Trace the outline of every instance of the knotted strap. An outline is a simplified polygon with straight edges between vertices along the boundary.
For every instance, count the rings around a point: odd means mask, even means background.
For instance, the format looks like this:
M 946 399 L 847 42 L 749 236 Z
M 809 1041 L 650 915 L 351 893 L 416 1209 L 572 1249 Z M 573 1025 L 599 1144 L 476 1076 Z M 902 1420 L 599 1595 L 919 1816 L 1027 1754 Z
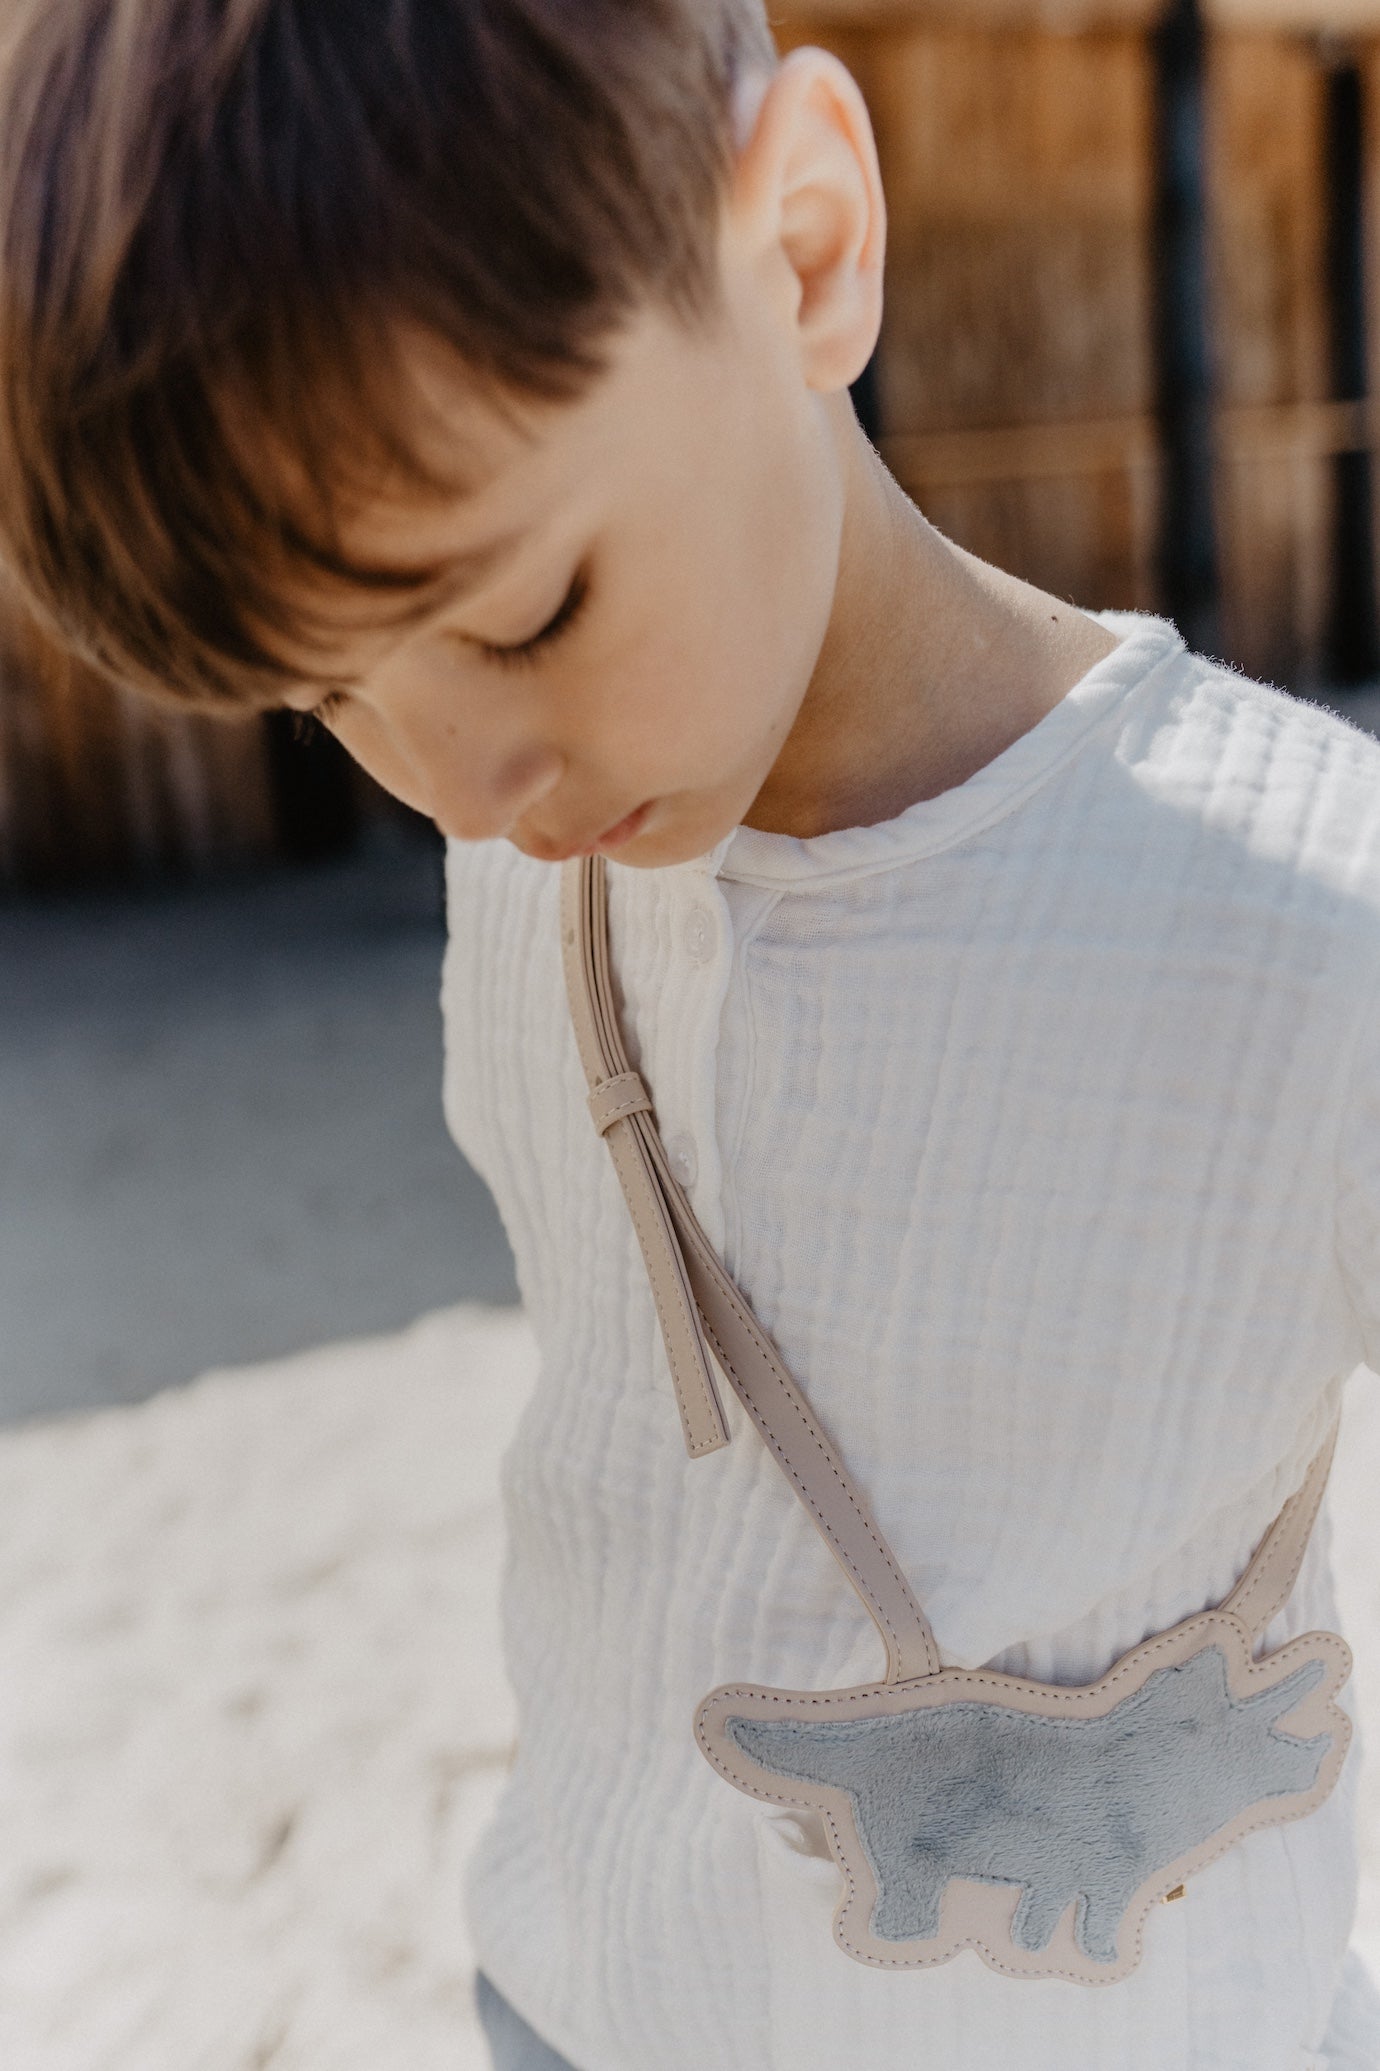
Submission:
M 943 1665 L 928 1622 L 867 1504 L 737 1285 L 726 1272 L 667 1163 L 646 1083 L 629 1066 L 613 998 L 608 933 L 606 863 L 599 856 L 574 858 L 562 865 L 561 916 L 563 964 L 573 1026 L 588 1085 L 590 1114 L 608 1146 L 643 1254 L 662 1331 L 689 1455 L 695 1459 L 730 1442 L 715 1373 L 721 1370 L 871 1616 L 886 1644 L 888 1683 L 938 1672 Z M 1236 1613 L 1255 1642 L 1292 1590 L 1322 1500 L 1337 1436 L 1336 1423 L 1302 1484 L 1269 1529 L 1222 1610 Z
M 610 1151 L 643 1255 L 667 1354 L 689 1456 L 697 1458 L 729 1443 L 729 1432 L 681 1250 L 676 1240 L 660 1141 L 652 1122 L 652 1102 L 639 1076 L 630 1070 L 612 999 L 602 858 L 585 858 L 563 865 L 561 893 L 563 960 L 573 1023 L 588 1083 L 590 1112 Z M 598 875 L 580 864 L 599 863 Z
M 562 867 L 562 942 L 568 994 L 592 1112 L 612 1155 L 647 1267 L 676 1392 L 688 1451 L 695 1458 L 727 1442 L 729 1436 L 713 1374 L 722 1371 L 876 1624 L 886 1644 L 889 1680 L 936 1672 L 942 1664 L 928 1623 L 865 1502 L 740 1291 L 724 1269 L 668 1164 L 645 1087 L 628 1065 L 611 991 L 604 858 L 575 858 Z

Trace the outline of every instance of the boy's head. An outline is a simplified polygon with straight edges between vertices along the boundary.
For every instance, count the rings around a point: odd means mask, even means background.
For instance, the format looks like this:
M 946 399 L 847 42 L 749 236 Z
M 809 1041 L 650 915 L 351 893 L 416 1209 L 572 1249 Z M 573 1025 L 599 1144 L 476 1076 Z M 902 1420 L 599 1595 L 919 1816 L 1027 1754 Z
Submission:
M 0 69 L 0 558 L 61 636 L 114 677 L 206 706 L 322 706 L 349 748 L 391 788 L 465 839 L 504 833 L 546 860 L 587 845 L 645 800 L 657 802 L 627 860 L 661 863 L 699 852 L 742 816 L 788 734 L 824 638 L 838 561 L 851 414 L 846 395 L 876 336 L 884 223 L 874 148 L 857 86 L 821 50 L 777 61 L 760 0 L 32 0 Z

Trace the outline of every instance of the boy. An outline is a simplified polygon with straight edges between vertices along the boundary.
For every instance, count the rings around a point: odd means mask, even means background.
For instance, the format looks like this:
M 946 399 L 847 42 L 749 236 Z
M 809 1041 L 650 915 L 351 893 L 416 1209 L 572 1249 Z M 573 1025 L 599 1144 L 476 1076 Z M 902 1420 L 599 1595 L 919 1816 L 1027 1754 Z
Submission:
M 621 1196 L 590 1122 L 561 986 L 557 861 L 605 853 L 620 1016 L 678 1181 L 859 1480 L 951 1662 L 1079 1684 L 1145 1637 L 1223 1598 L 1329 1430 L 1345 1375 L 1380 1358 L 1380 750 L 1346 725 L 1192 655 L 1161 619 L 1079 611 L 977 561 L 932 531 L 862 437 L 847 395 L 879 332 L 885 211 L 867 113 L 847 70 L 820 49 L 777 61 L 756 0 L 42 0 L 15 41 L 0 92 L 0 538 L 16 579 L 67 640 L 119 678 L 204 705 L 314 709 L 368 769 L 450 835 L 446 1114 L 501 1205 L 545 1365 L 505 1468 L 507 1649 L 522 1721 L 515 1767 L 468 1879 L 482 2013 L 499 2066 L 754 2071 L 770 2066 L 1272 2071 L 1380 2066 L 1380 2008 L 1348 1941 L 1355 1891 L 1351 1779 L 1305 1819 L 1248 1836 L 1149 1918 L 1140 1967 L 1108 1989 L 1006 1978 L 972 1958 L 892 1974 L 848 1962 L 828 1934 L 840 1882 L 819 1824 L 729 1791 L 691 1744 L 694 1705 L 727 1678 L 836 1690 L 878 1672 L 868 1621 L 743 1418 L 712 1460 L 686 1460 L 650 1294 Z M 1324 1542 L 1317 1538 L 1267 1644 L 1333 1620 Z

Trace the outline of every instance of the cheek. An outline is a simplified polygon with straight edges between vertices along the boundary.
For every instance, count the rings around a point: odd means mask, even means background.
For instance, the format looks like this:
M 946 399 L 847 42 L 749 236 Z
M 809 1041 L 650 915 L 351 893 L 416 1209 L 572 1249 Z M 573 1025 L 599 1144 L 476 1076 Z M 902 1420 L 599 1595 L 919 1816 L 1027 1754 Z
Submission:
M 718 535 L 711 540 L 690 584 L 676 582 L 673 611 L 648 625 L 643 681 L 656 684 L 651 700 L 662 739 L 710 766 L 754 757 L 785 740 L 808 688 L 828 626 L 837 578 L 838 540 L 826 496 L 818 497 L 805 522 L 790 519 L 776 500 L 766 498 L 738 530 L 739 539 Z
M 762 597 L 750 590 L 702 609 L 692 599 L 648 623 L 643 636 L 605 680 L 607 760 L 633 792 L 649 794 L 716 789 L 751 778 L 761 782 L 790 730 L 810 676 L 810 642 L 802 642 L 800 625 L 780 625 Z
M 823 415 L 805 405 L 775 439 L 723 438 L 702 461 L 682 509 L 696 513 L 691 528 L 658 538 L 657 565 L 645 577 L 646 594 L 660 599 L 665 618 L 646 620 L 665 724 L 701 733 L 708 727 L 745 752 L 788 731 L 811 679 L 829 625 L 837 582 L 843 515 L 842 486 Z

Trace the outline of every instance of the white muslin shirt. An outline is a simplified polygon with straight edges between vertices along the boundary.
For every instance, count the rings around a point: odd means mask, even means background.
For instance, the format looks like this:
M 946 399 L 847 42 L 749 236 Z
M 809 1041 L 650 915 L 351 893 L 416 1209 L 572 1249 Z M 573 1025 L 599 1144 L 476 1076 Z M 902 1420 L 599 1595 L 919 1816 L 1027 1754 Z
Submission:
M 740 826 L 705 857 L 656 871 L 609 863 L 611 942 L 623 1033 L 693 1207 L 851 1468 L 931 1620 L 944 1661 L 1066 1682 L 1092 1680 L 1140 1640 L 1223 1598 L 1329 1428 L 1345 1378 L 1380 1352 L 1380 748 L 1346 722 L 1189 652 L 1166 620 L 1103 612 L 1121 643 L 1027 733 L 965 782 L 882 823 L 799 839 Z M 557 870 L 494 841 L 449 845 L 445 1100 L 451 1132 L 497 1197 L 541 1355 L 540 1377 L 503 1464 L 505 1646 L 521 1718 L 515 1763 L 467 1871 L 466 1908 L 479 1962 L 517 2009 L 582 2071 L 1377 2071 L 1380 2009 L 1348 1941 L 1355 1900 L 1352 1756 L 1331 1799 L 1308 1818 L 1250 1836 L 1150 1915 L 1140 1969 L 1109 1988 L 1007 1979 L 968 1952 L 937 1969 L 884 1973 L 853 1962 L 830 1936 L 840 1876 L 811 1825 L 742 1796 L 710 1770 L 691 1737 L 696 1704 L 723 1681 L 828 1689 L 877 1679 L 885 1666 L 875 1628 L 733 1397 L 730 1447 L 689 1462 L 642 1260 L 608 1153 L 591 1123 L 562 981 Z M 1334 1622 L 1325 1520 L 1267 1644 Z

